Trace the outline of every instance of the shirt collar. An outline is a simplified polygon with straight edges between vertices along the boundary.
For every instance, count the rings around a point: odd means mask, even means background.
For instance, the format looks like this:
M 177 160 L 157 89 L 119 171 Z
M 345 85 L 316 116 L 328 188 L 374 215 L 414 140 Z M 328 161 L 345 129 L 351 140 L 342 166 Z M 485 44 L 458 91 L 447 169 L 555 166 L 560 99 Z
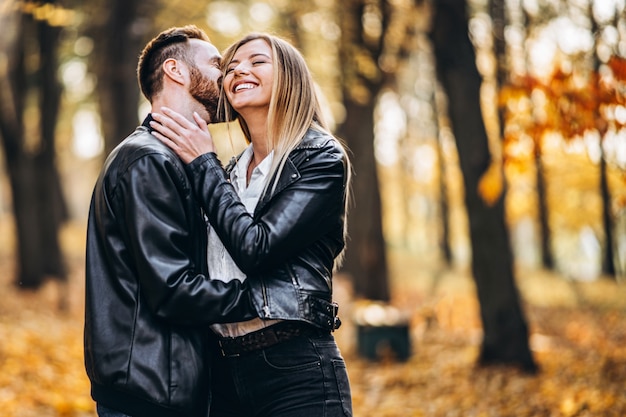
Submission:
M 253 155 L 253 146 L 251 143 L 243 152 L 240 157 L 235 166 L 232 172 L 232 179 L 236 180 L 239 178 L 246 178 L 248 166 L 252 159 Z M 261 162 L 261 163 L 254 168 L 260 172 L 261 176 L 264 180 L 267 176 L 272 163 L 273 157 L 273 151 L 271 151 Z

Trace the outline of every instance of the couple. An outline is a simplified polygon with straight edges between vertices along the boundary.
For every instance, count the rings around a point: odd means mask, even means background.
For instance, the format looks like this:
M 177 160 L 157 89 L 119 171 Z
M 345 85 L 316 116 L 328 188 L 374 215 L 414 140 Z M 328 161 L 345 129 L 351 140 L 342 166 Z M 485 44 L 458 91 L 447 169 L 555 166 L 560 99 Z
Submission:
M 289 43 L 270 35 L 249 35 L 227 49 L 222 59 L 203 31 L 194 26 L 167 29 L 147 44 L 139 58 L 138 77 L 142 92 L 152 104 L 152 114 L 108 156 L 92 195 L 87 233 L 85 332 L 85 364 L 100 417 L 193 417 L 197 416 L 266 417 L 351 416 L 351 397 L 346 367 L 331 332 L 340 325 L 332 299 L 332 272 L 345 244 L 346 205 L 350 166 L 344 149 L 326 128 L 309 71 L 301 55 Z M 217 157 L 206 123 L 218 120 L 238 120 L 250 145 L 224 171 Z

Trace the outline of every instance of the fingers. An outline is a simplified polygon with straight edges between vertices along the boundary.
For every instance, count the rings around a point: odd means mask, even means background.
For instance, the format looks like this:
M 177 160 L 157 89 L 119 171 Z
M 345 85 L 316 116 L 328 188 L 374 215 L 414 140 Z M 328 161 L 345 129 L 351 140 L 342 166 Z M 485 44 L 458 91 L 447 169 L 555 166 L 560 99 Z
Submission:
M 162 118 L 157 116 L 159 115 L 153 114 L 153 117 L 155 121 L 151 121 L 150 124 L 153 130 L 153 133 L 158 133 L 160 137 L 162 137 L 173 143 L 180 142 L 180 138 L 178 133 L 168 127 L 161 119 Z
M 167 107 L 161 107 L 161 109 L 165 115 L 174 121 L 180 126 L 188 129 L 192 129 L 196 127 L 193 123 L 179 113 Z
M 172 110 L 167 108 L 162 108 L 163 114 L 153 112 L 152 116 L 154 120 L 149 123 L 153 129 L 153 134 L 160 140 L 174 151 L 184 162 L 188 163 L 197 157 L 203 154 L 216 151 L 207 123 L 198 114 L 194 112 L 193 116 L 194 120 L 189 120 Z
M 208 131 L 208 126 L 206 121 L 196 112 L 194 112 L 193 115 L 194 119 L 198 125 L 198 126 L 201 130 L 209 132 Z
M 167 146 L 185 163 L 189 163 L 195 159 L 196 155 L 188 152 L 188 151 L 180 146 L 175 142 L 171 140 L 167 137 L 158 132 L 155 129 L 152 133 L 153 135 Z
M 152 115 L 153 119 L 156 121 L 158 126 L 155 125 L 155 129 L 164 135 L 173 138 L 174 135 L 182 135 L 188 128 L 180 124 L 180 123 L 166 115 L 161 114 L 153 112 Z
M 155 130 L 151 133 L 162 142 L 173 150 L 175 151 L 179 148 L 174 141 L 172 141 L 168 138 L 157 131 Z

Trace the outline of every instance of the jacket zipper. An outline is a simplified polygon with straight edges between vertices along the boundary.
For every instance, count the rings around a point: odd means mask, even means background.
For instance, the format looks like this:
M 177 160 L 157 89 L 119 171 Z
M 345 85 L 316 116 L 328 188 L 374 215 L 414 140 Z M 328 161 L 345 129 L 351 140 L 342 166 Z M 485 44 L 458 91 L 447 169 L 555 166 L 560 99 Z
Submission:
M 270 308 L 268 302 L 266 286 L 265 286 L 264 282 L 261 282 L 262 286 L 262 290 L 263 302 L 264 304 L 262 308 L 265 317 L 268 318 L 270 317 Z

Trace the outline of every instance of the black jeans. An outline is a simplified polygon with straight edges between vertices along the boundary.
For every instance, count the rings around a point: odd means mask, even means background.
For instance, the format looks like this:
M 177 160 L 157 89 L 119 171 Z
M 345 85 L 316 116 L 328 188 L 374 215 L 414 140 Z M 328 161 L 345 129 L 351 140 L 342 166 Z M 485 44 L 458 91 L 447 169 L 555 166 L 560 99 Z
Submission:
M 97 411 L 98 417 L 132 417 L 128 415 L 115 410 L 110 409 L 98 403 L 97 404 Z
M 300 336 L 265 349 L 235 357 L 222 357 L 217 351 L 214 355 L 214 362 L 212 368 L 212 390 L 211 417 L 352 417 L 351 394 L 346 366 L 332 334 L 311 337 Z

